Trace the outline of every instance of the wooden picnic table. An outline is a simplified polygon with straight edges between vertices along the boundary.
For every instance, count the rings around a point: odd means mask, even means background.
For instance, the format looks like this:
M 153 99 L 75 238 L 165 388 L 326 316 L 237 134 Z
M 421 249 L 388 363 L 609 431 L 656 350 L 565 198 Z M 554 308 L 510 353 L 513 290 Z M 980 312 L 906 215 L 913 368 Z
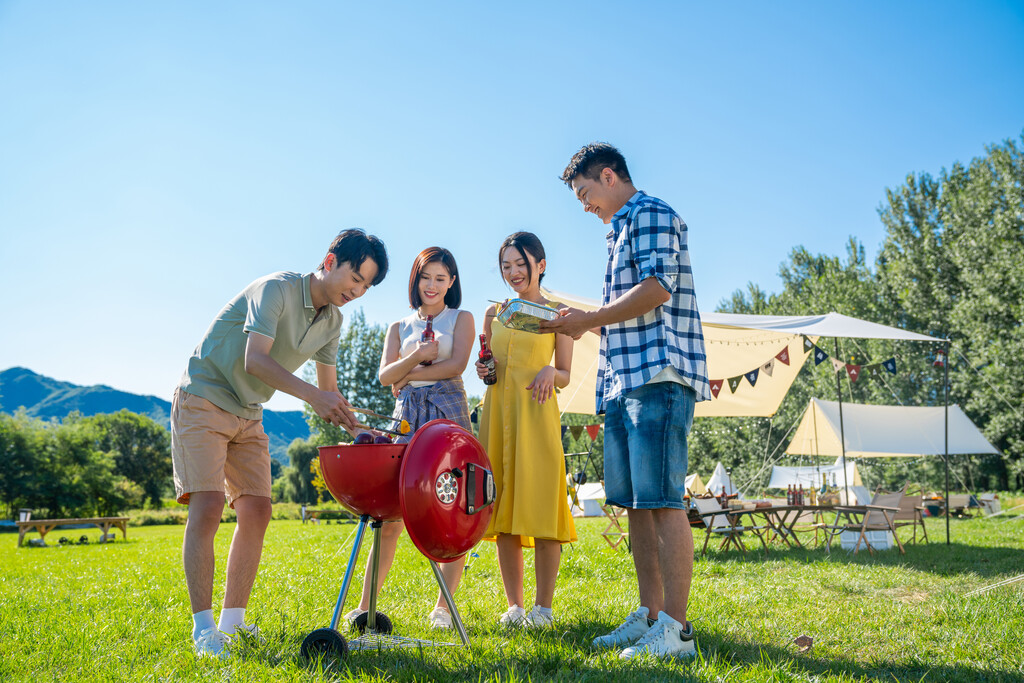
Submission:
M 784 543 L 788 547 L 804 547 L 797 534 L 795 527 L 802 513 L 810 512 L 814 513 L 816 523 L 823 514 L 835 510 L 834 506 L 828 505 L 783 505 L 757 508 L 753 511 L 763 513 L 767 524 L 770 530 L 767 537 L 768 542 L 777 541 Z
M 46 534 L 53 529 L 60 526 L 89 524 L 99 526 L 102 531 L 101 542 L 105 542 L 107 534 L 112 527 L 120 529 L 126 540 L 126 527 L 129 517 L 124 517 L 102 517 L 80 518 L 46 519 L 33 519 L 15 522 L 19 529 L 18 547 L 22 546 L 25 535 L 34 528 L 39 534 L 41 539 L 45 539 Z

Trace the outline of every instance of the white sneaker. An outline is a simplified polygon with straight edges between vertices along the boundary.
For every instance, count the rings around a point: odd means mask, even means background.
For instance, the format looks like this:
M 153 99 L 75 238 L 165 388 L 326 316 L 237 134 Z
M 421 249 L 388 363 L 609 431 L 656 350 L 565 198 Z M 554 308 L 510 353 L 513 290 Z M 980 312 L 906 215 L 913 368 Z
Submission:
M 528 628 L 553 628 L 553 615 L 550 611 L 542 612 L 542 608 L 538 605 L 534 605 L 530 612 L 525 615 L 522 624 Z
M 431 629 L 452 629 L 452 618 L 450 613 L 444 608 L 436 608 L 427 616 Z
M 593 646 L 599 648 L 622 648 L 633 644 L 645 635 L 651 628 L 648 620 L 649 610 L 645 607 L 640 607 L 627 617 L 625 621 L 608 634 L 595 638 L 592 642 Z
M 516 605 L 512 605 L 499 619 L 499 624 L 507 626 L 514 625 L 520 625 L 526 618 L 526 613 L 523 607 Z
M 195 639 L 194 645 L 197 656 L 202 657 L 210 657 L 223 659 L 229 656 L 228 646 L 231 638 L 219 630 L 215 627 L 210 627 L 200 632 L 199 637 Z
M 684 631 L 682 625 L 664 612 L 660 612 L 658 620 L 643 637 L 632 646 L 625 649 L 620 653 L 620 659 L 629 659 L 644 654 L 649 654 L 662 659 L 671 658 L 688 658 L 696 655 L 694 640 L 694 631 L 691 623 L 688 631 Z
M 349 626 L 353 626 L 356 619 L 363 614 L 367 613 L 367 610 L 357 608 L 352 610 L 348 613 L 344 615 L 343 620 L 349 624 Z

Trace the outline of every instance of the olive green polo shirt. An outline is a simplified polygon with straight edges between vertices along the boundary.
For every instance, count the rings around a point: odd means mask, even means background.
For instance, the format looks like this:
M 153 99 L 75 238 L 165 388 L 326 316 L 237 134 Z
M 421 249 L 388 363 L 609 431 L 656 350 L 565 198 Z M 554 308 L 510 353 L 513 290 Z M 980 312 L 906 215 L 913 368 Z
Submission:
M 273 339 L 270 356 L 292 374 L 310 359 L 326 365 L 336 365 L 342 314 L 336 306 L 328 304 L 318 313 L 313 306 L 310 285 L 313 274 L 279 272 L 258 279 L 233 298 L 220 312 L 193 353 L 178 388 L 184 391 L 205 398 L 224 410 L 247 419 L 262 419 L 262 403 L 270 399 L 276 390 L 245 371 L 244 360 L 248 332 L 255 332 Z

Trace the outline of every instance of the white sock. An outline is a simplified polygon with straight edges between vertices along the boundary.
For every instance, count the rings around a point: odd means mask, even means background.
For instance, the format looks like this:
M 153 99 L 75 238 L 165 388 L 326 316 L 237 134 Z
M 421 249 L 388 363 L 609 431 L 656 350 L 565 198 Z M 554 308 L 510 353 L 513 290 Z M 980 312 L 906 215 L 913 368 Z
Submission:
M 552 616 L 553 612 L 552 608 L 547 608 L 537 605 L 536 604 L 535 608 L 539 613 L 545 616 Z
M 232 635 L 236 632 L 236 627 L 244 624 L 244 617 L 246 608 L 222 608 L 218 629 L 228 635 Z
M 193 614 L 193 629 L 192 636 L 194 641 L 200 637 L 201 632 L 209 628 L 216 627 L 216 623 L 213 617 L 212 609 L 210 609 Z

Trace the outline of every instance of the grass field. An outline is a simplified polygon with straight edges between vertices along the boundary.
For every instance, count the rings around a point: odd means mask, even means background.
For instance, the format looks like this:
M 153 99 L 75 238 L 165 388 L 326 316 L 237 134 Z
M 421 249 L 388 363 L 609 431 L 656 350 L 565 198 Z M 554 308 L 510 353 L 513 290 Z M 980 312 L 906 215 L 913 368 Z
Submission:
M 310 631 L 328 624 L 349 552 L 354 524 L 306 525 L 292 521 L 272 521 L 248 617 L 258 623 L 265 639 L 226 662 L 195 659 L 189 638 L 190 620 L 180 564 L 181 526 L 130 528 L 127 542 L 56 547 L 61 530 L 49 534 L 50 548 L 16 548 L 16 535 L 0 535 L 0 681 L 417 681 L 658 681 L 662 680 L 737 681 L 1024 681 L 1024 582 L 967 597 L 968 592 L 1024 572 L 1024 519 L 954 520 L 951 546 L 945 546 L 943 520 L 928 520 L 931 544 L 875 554 L 774 549 L 768 561 L 762 553 L 712 552 L 697 561 L 689 614 L 699 637 L 700 658 L 686 663 L 620 662 L 615 654 L 591 651 L 589 641 L 618 623 L 637 603 L 630 556 L 623 549 L 612 551 L 599 535 L 603 520 L 583 520 L 577 525 L 581 541 L 565 551 L 555 606 L 557 629 L 542 633 L 500 629 L 494 622 L 504 608 L 493 544 L 480 544 L 456 598 L 470 635 L 472 647 L 352 653 L 340 666 L 306 665 L 299 658 L 300 643 Z M 437 593 L 429 567 L 403 536 L 395 569 L 381 595 L 380 609 L 393 618 L 396 634 L 429 638 L 425 617 Z M 219 558 L 225 558 L 232 525 L 224 524 L 218 539 Z M 811 650 L 800 653 L 793 640 L 803 634 L 815 639 Z M 99 532 L 74 530 L 75 539 L 84 532 L 95 541 Z M 356 604 L 352 593 L 345 611 Z

